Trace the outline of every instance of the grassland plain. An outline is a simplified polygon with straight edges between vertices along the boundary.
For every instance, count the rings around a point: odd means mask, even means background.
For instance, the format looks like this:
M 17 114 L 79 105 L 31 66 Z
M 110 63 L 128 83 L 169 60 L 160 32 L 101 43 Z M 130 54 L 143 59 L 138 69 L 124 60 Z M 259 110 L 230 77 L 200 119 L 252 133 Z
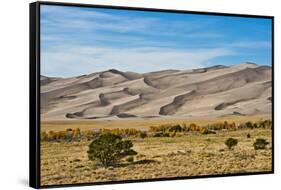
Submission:
M 95 128 L 106 129 L 122 128 L 126 128 L 145 129 L 143 130 L 149 129 L 150 126 L 156 125 L 169 124 L 180 124 L 184 123 L 188 125 L 192 123 L 199 125 L 203 125 L 217 123 L 226 121 L 230 123 L 232 122 L 241 123 L 249 121 L 255 122 L 264 119 L 268 119 L 272 117 L 268 115 L 256 115 L 254 116 L 228 116 L 217 118 L 200 118 L 196 119 L 174 118 L 156 118 L 134 119 L 115 119 L 85 120 L 87 119 L 81 120 L 65 120 L 43 121 L 41 123 L 41 131 L 60 131 L 65 130 L 69 128 L 74 128 L 79 127 L 81 131 L 86 130 L 90 130 Z
M 187 176 L 214 175 L 233 173 L 272 171 L 272 148 L 271 139 L 272 129 L 243 129 L 232 131 L 219 131 L 215 134 L 202 135 L 202 134 L 193 134 L 170 137 L 148 137 L 144 139 L 133 137 L 127 138 L 133 141 L 134 146 L 133 149 L 137 151 L 134 162 L 130 163 L 124 161 L 114 167 L 105 168 L 97 165 L 92 161 L 89 160 L 87 154 L 88 146 L 91 141 L 83 140 L 79 142 L 68 142 L 64 141 L 58 142 L 41 141 L 41 185 L 85 183 L 112 181 L 133 180 Z M 99 121 L 91 123 L 90 121 L 76 121 L 74 122 L 64 122 L 60 130 L 66 128 L 79 126 L 81 130 L 85 129 L 108 127 L 104 125 L 107 121 Z M 145 120 L 147 121 L 130 122 L 124 127 L 133 126 L 134 122 L 138 128 L 148 129 L 151 125 L 161 124 L 168 121 L 158 120 Z M 256 138 L 264 138 L 270 143 L 265 150 L 255 150 L 253 144 Z M 224 143 L 226 139 L 231 137 L 238 139 L 239 143 L 232 151 L 228 150 Z M 51 122 L 52 125 L 43 125 L 44 130 L 53 130 L 54 126 L 62 123 L 55 122 Z M 228 118 L 228 121 L 246 121 L 244 117 Z M 107 126 L 118 126 L 126 121 L 117 120 Z M 198 120 L 198 122 L 192 121 L 198 124 L 205 124 L 213 121 L 211 120 Z M 247 118 L 248 120 L 257 121 L 260 117 Z M 173 120 L 168 123 L 184 122 L 182 120 Z M 250 133 L 250 138 L 246 136 Z M 213 122 L 218 122 L 218 120 L 214 120 Z

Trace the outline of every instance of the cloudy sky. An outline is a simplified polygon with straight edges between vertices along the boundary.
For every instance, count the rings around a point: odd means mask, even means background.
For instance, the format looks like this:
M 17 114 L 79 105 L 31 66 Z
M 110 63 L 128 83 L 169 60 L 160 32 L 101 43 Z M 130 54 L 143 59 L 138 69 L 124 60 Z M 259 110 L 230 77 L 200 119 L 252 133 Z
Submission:
M 211 66 L 220 64 L 227 65 L 240 64 L 247 61 L 256 63 L 262 65 L 271 65 L 271 19 L 216 16 L 191 14 L 184 14 L 151 12 L 74 7 L 47 5 L 41 5 L 41 75 L 65 77 L 81 75 L 114 68 L 123 71 L 146 72 L 167 69 L 188 69 Z

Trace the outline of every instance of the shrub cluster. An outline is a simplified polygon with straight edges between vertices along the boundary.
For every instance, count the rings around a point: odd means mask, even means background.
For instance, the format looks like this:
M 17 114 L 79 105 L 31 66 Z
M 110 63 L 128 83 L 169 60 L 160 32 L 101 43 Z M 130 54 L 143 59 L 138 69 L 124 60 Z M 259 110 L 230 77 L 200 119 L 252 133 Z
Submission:
M 270 128 L 271 130 L 272 126 L 272 121 L 270 120 L 261 120 L 257 122 L 249 122 L 251 121 L 244 123 L 242 123 L 238 125 L 237 126 L 238 129 L 245 128 L 251 129 L 258 128 Z
M 177 124 L 168 124 L 156 126 L 151 126 L 149 130 L 149 132 L 155 133 L 160 132 L 165 133 L 169 133 L 171 137 L 171 132 L 179 133 L 180 132 L 199 132 L 202 134 L 215 134 L 215 131 L 220 130 L 234 130 L 248 128 L 252 129 L 257 128 L 272 128 L 272 124 L 271 120 L 260 120 L 262 121 L 254 122 L 250 122 L 240 123 L 236 124 L 235 122 L 230 123 L 226 121 L 212 124 L 203 125 L 201 126 L 194 123 L 188 124 L 190 125 L 185 124 L 185 123 L 181 125 Z
M 91 140 L 101 135 L 106 134 L 113 134 L 118 135 L 124 138 L 127 137 L 139 137 L 143 138 L 147 137 L 147 133 L 143 131 L 131 128 L 129 129 L 118 129 L 120 128 L 112 129 L 98 129 L 82 131 L 78 128 L 74 129 L 68 129 L 64 131 L 56 131 L 58 132 L 52 131 L 47 132 L 43 131 L 41 133 L 41 140 L 44 141 L 66 141 L 64 140 L 71 141 L 77 141 L 85 139 L 87 140 Z
M 41 131 L 40 137 L 42 141 L 53 141 L 66 140 L 70 141 L 75 140 L 80 140 L 81 138 L 81 132 L 79 128 L 75 128 L 77 129 L 68 129 L 65 131 L 57 131 L 59 132 L 49 131 L 48 133 L 44 131 L 42 133 Z
M 211 134 L 215 134 L 219 130 L 233 130 L 242 129 L 249 128 L 247 129 L 262 128 L 272 128 L 272 120 L 262 120 L 258 122 L 250 122 L 240 123 L 236 124 L 235 122 L 230 123 L 226 121 L 212 124 L 204 125 L 201 126 L 194 123 L 188 125 L 184 123 L 180 125 L 181 124 L 167 124 L 155 126 L 150 126 L 150 128 L 147 132 L 140 130 L 132 128 L 126 128 L 104 129 L 96 129 L 84 131 L 80 131 L 80 128 L 72 129 L 70 128 L 64 131 L 57 131 L 59 132 L 51 131 L 46 132 L 44 131 L 41 132 L 41 141 L 77 141 L 84 139 L 91 140 L 103 134 L 114 134 L 122 137 L 123 138 L 132 137 L 136 137 L 145 138 L 149 136 L 152 137 L 176 137 L 184 135 L 190 133 L 197 133 L 205 135 Z

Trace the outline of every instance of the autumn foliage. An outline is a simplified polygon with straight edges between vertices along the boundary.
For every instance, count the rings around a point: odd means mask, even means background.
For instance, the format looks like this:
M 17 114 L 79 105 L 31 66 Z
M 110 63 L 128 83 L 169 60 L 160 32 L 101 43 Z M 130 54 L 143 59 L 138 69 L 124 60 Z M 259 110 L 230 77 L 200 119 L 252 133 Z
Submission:
M 242 129 L 268 128 L 271 129 L 272 127 L 272 120 L 262 120 L 257 122 L 247 122 L 243 123 L 227 122 L 227 121 L 210 124 L 204 125 L 199 125 L 194 123 L 188 124 L 185 123 L 181 124 L 167 124 L 154 126 L 150 126 L 148 131 L 139 130 L 134 128 L 125 128 L 103 129 L 97 129 L 81 131 L 78 127 L 73 129 L 69 128 L 64 131 L 41 131 L 40 137 L 42 141 L 75 141 L 86 140 L 90 141 L 104 134 L 112 134 L 117 135 L 123 138 L 132 137 L 146 138 L 147 137 L 176 137 L 192 133 L 196 133 L 204 135 L 214 134 L 218 131 L 223 130 L 230 130 L 230 131 Z

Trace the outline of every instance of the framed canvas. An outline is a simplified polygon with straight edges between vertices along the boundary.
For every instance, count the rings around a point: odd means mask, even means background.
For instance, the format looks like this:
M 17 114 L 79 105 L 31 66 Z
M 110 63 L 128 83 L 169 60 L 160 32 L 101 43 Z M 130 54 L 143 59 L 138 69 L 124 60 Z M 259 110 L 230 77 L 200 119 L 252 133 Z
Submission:
M 46 2 L 30 3 L 30 186 L 35 188 L 136 182 L 260 174 L 269 174 L 274 172 L 274 60 L 274 18 L 270 16 L 250 15 L 141 8 Z

